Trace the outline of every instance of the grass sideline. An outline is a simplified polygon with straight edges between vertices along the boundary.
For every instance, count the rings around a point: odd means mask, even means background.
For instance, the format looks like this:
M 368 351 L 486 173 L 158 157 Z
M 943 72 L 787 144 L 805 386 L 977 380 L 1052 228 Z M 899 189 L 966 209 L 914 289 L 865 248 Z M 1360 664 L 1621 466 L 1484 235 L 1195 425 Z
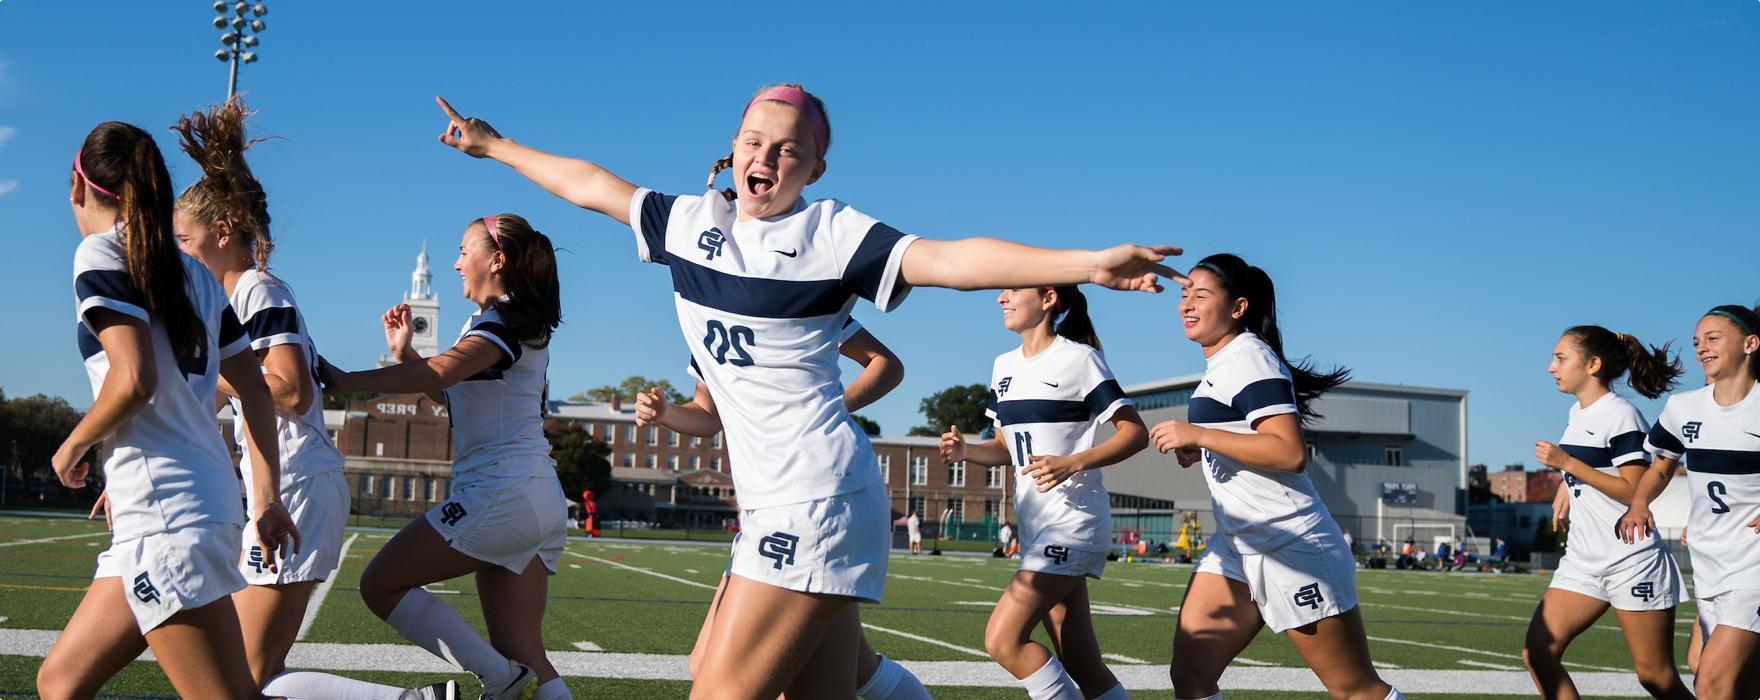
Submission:
M 651 655 L 663 663 L 688 653 L 727 554 L 720 545 L 571 540 L 557 576 L 553 578 L 545 631 L 545 648 L 580 659 L 595 658 L 575 651 L 588 643 L 610 654 Z M 1546 577 L 1397 571 L 1358 571 L 1362 605 L 1376 661 L 1390 672 L 1476 679 L 1490 668 L 1516 674 L 1526 622 L 1547 583 Z M 881 652 L 905 662 L 976 662 L 979 669 L 991 666 L 981 653 L 984 619 L 1018 563 L 982 556 L 893 556 L 885 604 L 863 608 L 869 639 Z M 80 600 L 96 556 L 108 542 L 100 524 L 77 520 L 0 516 L 0 618 L 0 642 L 29 630 L 59 630 Z M 1101 643 L 1119 668 L 1164 679 L 1174 618 L 1191 567 L 1113 562 L 1091 589 Z M 362 605 L 355 587 L 361 570 L 390 533 L 358 530 L 342 569 L 305 642 L 315 645 L 406 644 Z M 1618 671 L 1630 665 L 1618 626 L 1610 615 L 1584 634 L 1567 657 L 1577 671 Z M 670 698 L 683 696 L 689 684 L 682 680 L 569 677 L 568 686 L 578 698 Z M 1303 666 L 1285 639 L 1263 632 L 1242 655 L 1240 679 Z M 103 691 L 121 697 L 169 697 L 173 691 L 154 663 L 133 663 Z M 0 695 L 31 694 L 39 658 L 6 646 L 0 656 Z M 467 577 L 430 587 L 481 630 L 474 582 Z M 1023 698 L 1020 688 L 930 686 L 938 698 Z M 346 670 L 345 675 L 400 685 L 434 682 L 446 673 Z M 1324 693 L 1230 689 L 1233 699 L 1322 698 Z M 1133 698 L 1171 698 L 1170 690 L 1132 690 Z M 1683 663 L 1686 626 L 1681 625 L 1676 650 Z M 1455 696 L 1478 696 L 1473 687 L 1461 687 Z M 473 695 L 474 681 L 453 674 Z M 387 668 L 418 669 L 421 664 L 391 665 Z M 1681 621 L 1696 609 L 1683 605 Z

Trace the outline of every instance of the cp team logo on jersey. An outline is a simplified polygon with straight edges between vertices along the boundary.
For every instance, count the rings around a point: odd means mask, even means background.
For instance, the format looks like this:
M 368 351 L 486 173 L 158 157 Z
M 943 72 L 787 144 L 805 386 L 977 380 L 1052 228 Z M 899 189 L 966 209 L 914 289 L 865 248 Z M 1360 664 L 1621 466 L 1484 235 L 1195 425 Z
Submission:
M 1069 556 L 1069 551 L 1065 546 L 1057 545 L 1046 545 L 1044 549 L 1044 554 L 1047 558 L 1060 565 L 1066 562 Z
M 704 250 L 707 254 L 705 259 L 711 261 L 717 256 L 722 254 L 726 236 L 717 228 L 712 228 L 699 234 L 698 248 Z
M 1311 583 L 1298 589 L 1293 598 L 1294 603 L 1299 606 L 1306 606 L 1314 610 L 1318 610 L 1320 604 L 1325 600 L 1323 596 L 1319 591 L 1317 583 Z
M 262 550 L 260 545 L 251 545 L 247 560 L 247 564 L 252 567 L 256 573 L 261 574 L 265 567 Z
M 758 545 L 759 555 L 773 560 L 773 568 L 779 570 L 786 564 L 791 565 L 795 563 L 796 548 L 799 540 L 798 536 L 784 532 L 776 532 L 761 539 Z
M 1642 582 L 1633 586 L 1631 590 L 1631 595 L 1647 602 L 1655 596 L 1653 582 Z
M 1682 435 L 1689 443 L 1694 441 L 1701 435 L 1702 421 L 1691 421 L 1686 423 L 1682 427 Z
M 998 382 L 997 391 L 999 396 L 1006 394 L 1012 381 L 1012 377 L 1004 377 Z
M 441 507 L 441 519 L 444 524 L 450 526 L 454 526 L 464 517 L 468 514 L 461 504 L 449 501 Z
M 156 587 L 152 584 L 148 573 L 142 572 L 133 579 L 133 593 L 142 603 L 156 604 L 160 603 L 160 597 Z

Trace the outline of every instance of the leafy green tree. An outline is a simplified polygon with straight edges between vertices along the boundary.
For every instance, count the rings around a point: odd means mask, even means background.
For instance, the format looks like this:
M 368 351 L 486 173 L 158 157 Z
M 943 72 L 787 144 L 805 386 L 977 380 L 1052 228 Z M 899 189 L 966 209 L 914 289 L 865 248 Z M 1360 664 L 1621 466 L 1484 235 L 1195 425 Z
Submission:
M 950 425 L 957 425 L 962 432 L 974 435 L 982 433 L 992 422 L 985 414 L 988 401 L 988 388 L 982 384 L 971 384 L 950 387 L 923 399 L 919 409 L 927 419 L 927 424 L 912 428 L 908 434 L 914 436 L 938 436 L 946 432 Z
M 878 436 L 882 434 L 881 425 L 877 422 L 864 416 L 852 413 L 852 417 L 856 422 L 868 436 Z
M 83 416 L 83 412 L 74 408 L 64 399 L 40 394 L 8 400 L 0 391 L 0 464 L 6 464 L 9 479 L 29 479 L 41 482 L 55 480 L 51 463 L 54 454 Z M 101 478 L 102 469 L 94 469 L 95 476 Z
M 627 377 L 616 386 L 609 385 L 601 386 L 570 396 L 569 401 L 582 402 L 609 403 L 613 397 L 620 397 L 623 403 L 628 404 L 635 402 L 637 394 L 655 386 L 674 404 L 683 403 L 689 399 L 683 395 L 666 379 L 654 380 L 638 375 Z
M 552 457 L 556 463 L 557 475 L 566 495 L 572 500 L 580 498 L 582 490 L 590 489 L 601 495 L 611 486 L 610 448 L 603 443 L 592 439 L 577 424 L 566 421 L 551 420 L 544 423 L 544 432 L 552 446 Z

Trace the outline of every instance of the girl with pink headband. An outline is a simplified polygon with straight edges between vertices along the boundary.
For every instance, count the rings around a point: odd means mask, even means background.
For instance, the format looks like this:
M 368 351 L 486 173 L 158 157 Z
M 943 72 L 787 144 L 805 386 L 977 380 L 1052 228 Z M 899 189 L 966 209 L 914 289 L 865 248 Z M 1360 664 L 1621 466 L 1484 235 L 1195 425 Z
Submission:
M 1178 276 L 1160 262 L 1179 248 L 1124 245 L 1097 251 L 1041 249 L 986 237 L 941 241 L 905 234 L 836 199 L 806 201 L 801 192 L 825 173 L 831 131 L 824 104 L 797 84 L 766 87 L 748 102 L 732 140 L 732 153 L 718 162 L 712 175 L 731 167 L 735 186 L 724 195 L 669 195 L 637 187 L 595 163 L 549 154 L 504 138 L 481 119 L 464 117 L 439 99 L 449 122 L 439 141 L 472 157 L 496 159 L 576 206 L 604 214 L 632 228 L 639 260 L 669 266 L 681 328 L 698 378 L 711 390 L 728 440 L 742 523 L 713 628 L 705 641 L 692 698 L 848 697 L 855 694 L 860 623 L 856 602 L 879 602 L 886 574 L 891 511 L 871 443 L 847 412 L 837 363 L 839 330 L 859 297 L 890 312 L 918 285 L 973 290 L 1094 283 L 1120 290 L 1160 292 L 1157 275 Z
M 344 372 L 322 362 L 319 369 L 327 391 L 423 394 L 447 409 L 452 434 L 453 480 L 446 500 L 403 528 L 374 557 L 361 577 L 360 591 L 365 604 L 404 637 L 481 680 L 485 699 L 570 698 L 566 684 L 546 656 L 541 632 L 549 577 L 555 573 L 566 538 L 567 507 L 543 429 L 543 404 L 551 335 L 560 322 L 560 295 L 552 242 L 520 216 L 500 213 L 472 221 L 464 228 L 454 269 L 461 273 L 464 296 L 477 305 L 453 348 L 435 357 L 421 357 L 411 346 L 413 328 L 409 306 L 398 304 L 382 316 L 388 348 L 399 364 L 370 371 Z M 485 641 L 460 615 L 422 586 L 473 574 L 490 638 Z

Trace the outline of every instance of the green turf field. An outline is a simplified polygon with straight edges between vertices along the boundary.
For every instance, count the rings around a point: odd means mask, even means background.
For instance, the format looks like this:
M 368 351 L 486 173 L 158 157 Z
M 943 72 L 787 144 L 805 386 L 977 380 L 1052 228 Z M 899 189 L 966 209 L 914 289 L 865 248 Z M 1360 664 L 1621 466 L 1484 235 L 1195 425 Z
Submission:
M 572 540 L 552 584 L 545 628 L 546 645 L 578 698 L 675 698 L 686 694 L 685 660 L 726 557 L 726 545 Z M 1528 618 L 1548 579 L 1535 576 L 1361 570 L 1358 580 L 1372 651 L 1385 676 L 1413 697 L 1446 694 L 1462 697 L 1533 693 L 1521 668 L 1520 649 Z M 876 648 L 912 668 L 939 698 L 1021 698 L 1026 696 L 981 652 L 984 621 L 1016 563 L 986 557 L 893 555 L 885 605 L 863 608 L 869 639 Z M 0 697 L 30 696 L 42 652 L 76 607 L 96 557 L 108 541 L 101 526 L 81 520 L 0 517 Z M 348 556 L 289 665 L 337 672 L 380 682 L 412 685 L 455 676 L 474 697 L 475 683 L 402 640 L 363 606 L 354 588 L 362 569 L 391 533 L 378 530 L 350 530 Z M 1101 644 L 1134 697 L 1171 698 L 1166 675 L 1174 618 L 1190 567 L 1113 562 L 1091 590 Z M 1222 682 L 1230 698 L 1325 698 L 1284 638 L 1266 632 L 1249 647 Z M 1583 690 L 1597 697 L 1640 697 L 1618 626 L 1610 615 L 1579 639 L 1567 658 Z M 152 662 L 135 662 L 106 688 L 107 697 L 169 697 L 172 688 Z M 429 587 L 474 622 L 480 618 L 473 582 L 467 578 Z M 1683 667 L 1687 625 L 1681 625 L 1676 647 Z

